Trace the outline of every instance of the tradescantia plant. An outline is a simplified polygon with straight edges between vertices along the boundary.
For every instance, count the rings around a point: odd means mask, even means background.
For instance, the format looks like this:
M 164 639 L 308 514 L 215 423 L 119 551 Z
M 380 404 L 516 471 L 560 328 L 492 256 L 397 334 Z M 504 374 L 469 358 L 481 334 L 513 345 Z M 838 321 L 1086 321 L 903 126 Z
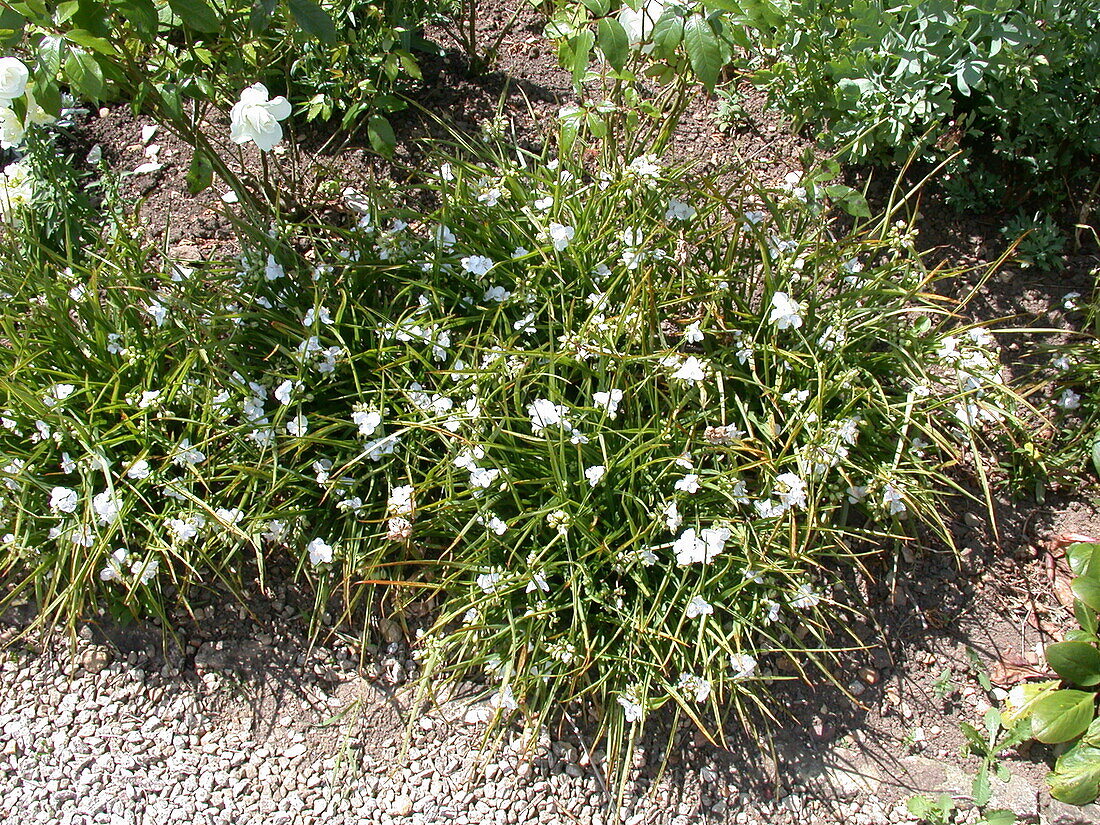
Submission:
M 1030 719 L 1032 737 L 1041 742 L 1069 746 L 1058 757 L 1053 771 L 1048 774 L 1047 780 L 1053 797 L 1069 804 L 1082 805 L 1092 802 L 1100 793 L 1100 718 L 1097 714 L 1097 694 L 1100 689 L 1100 657 L 1097 614 L 1100 609 L 1100 543 L 1080 542 L 1066 547 L 1066 556 L 1073 574 L 1074 614 L 1081 628 L 1068 634 L 1066 640 L 1047 646 L 1045 654 L 1049 665 L 1062 679 L 1021 685 L 1014 688 L 1006 699 L 1004 717 L 1006 726 Z

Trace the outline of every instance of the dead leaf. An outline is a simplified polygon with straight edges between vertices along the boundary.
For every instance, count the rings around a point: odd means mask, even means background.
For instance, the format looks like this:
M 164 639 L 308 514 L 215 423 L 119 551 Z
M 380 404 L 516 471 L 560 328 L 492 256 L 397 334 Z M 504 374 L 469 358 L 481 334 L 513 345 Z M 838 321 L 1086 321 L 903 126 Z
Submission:
M 1029 661 L 1019 654 L 1009 650 L 994 664 L 990 671 L 990 679 L 993 684 L 1002 687 L 1009 687 L 1032 678 L 1052 678 L 1056 675 L 1037 663 Z

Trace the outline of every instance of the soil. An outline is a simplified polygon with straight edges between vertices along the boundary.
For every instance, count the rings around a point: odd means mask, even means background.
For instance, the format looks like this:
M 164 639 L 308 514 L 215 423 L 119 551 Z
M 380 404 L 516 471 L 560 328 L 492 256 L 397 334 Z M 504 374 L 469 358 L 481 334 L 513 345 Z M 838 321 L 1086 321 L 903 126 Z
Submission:
M 729 793 L 742 790 L 746 808 L 785 794 L 801 781 L 823 799 L 848 800 L 861 793 L 894 802 L 918 791 L 968 794 L 969 787 L 953 787 L 977 770 L 978 758 L 961 756 L 963 722 L 978 726 L 993 696 L 981 685 L 987 673 L 1001 691 L 1042 665 L 1035 646 L 1061 637 L 1073 618 L 1056 596 L 1057 539 L 1067 534 L 1100 535 L 1095 481 L 1079 477 L 1062 483 L 1044 500 L 999 501 L 995 528 L 979 504 L 957 509 L 959 523 L 953 525 L 960 554 L 932 547 L 903 554 L 856 587 L 853 624 L 867 648 L 850 653 L 829 679 L 795 680 L 775 687 L 784 711 L 773 723 L 774 756 L 762 760 L 760 747 L 732 726 L 725 746 L 686 758 L 672 770 L 698 771 L 703 761 L 721 773 Z M 488 72 L 473 76 L 466 58 L 455 49 L 423 60 L 424 83 L 410 93 L 412 107 L 393 118 L 401 149 L 391 161 L 379 157 L 354 139 L 339 147 L 325 146 L 326 135 L 316 129 L 295 136 L 302 156 L 283 158 L 293 174 L 312 175 L 314 183 L 337 171 L 341 185 L 388 175 L 399 180 L 419 163 L 422 141 L 447 137 L 454 130 L 476 136 L 483 120 L 504 113 L 519 145 L 537 151 L 550 142 L 558 108 L 575 100 L 568 74 L 557 66 L 554 50 L 541 35 L 543 20 L 524 3 Z M 931 249 L 930 261 L 971 269 L 953 282 L 958 291 L 979 287 L 967 313 L 1003 328 L 1050 328 L 1050 333 L 1006 334 L 1006 370 L 1020 376 L 1041 362 L 1034 345 L 1060 340 L 1079 318 L 1062 307 L 1066 292 L 1091 293 L 1098 256 L 1095 246 L 1065 256 L 1065 271 L 1047 272 L 1006 264 L 986 278 L 987 270 L 1006 245 L 999 232 L 1010 214 L 954 215 L 931 189 L 918 205 L 919 247 Z M 773 184 L 802 166 L 802 156 L 816 151 L 812 140 L 766 110 L 760 93 L 747 86 L 740 90 L 744 115 L 729 129 L 716 124 L 717 100 L 700 94 L 689 106 L 670 143 L 667 160 L 691 163 L 701 171 L 749 170 Z M 129 174 L 123 185 L 148 229 L 150 241 L 170 260 L 221 258 L 235 251 L 219 187 L 191 197 L 185 183 L 190 150 L 162 129 L 153 137 L 163 168 L 151 174 Z M 238 666 L 264 686 L 253 722 L 279 736 L 278 694 L 300 692 L 292 682 L 312 654 L 307 640 L 286 629 L 285 616 L 259 614 L 244 623 L 235 613 L 217 610 L 210 616 L 182 619 L 183 651 L 167 644 L 159 655 L 188 679 L 203 669 L 195 655 L 210 642 L 232 640 Z M 1042 779 L 1053 757 L 1049 748 L 1036 745 L 1011 752 L 1004 760 L 1014 780 L 1006 786 L 994 779 L 994 800 L 1024 816 L 1054 820 Z M 88 146 L 99 144 L 112 168 L 131 171 L 147 159 L 140 135 L 146 121 L 117 106 L 94 113 L 79 131 Z M 397 759 L 401 729 L 391 697 L 365 693 L 358 697 L 380 731 L 374 758 Z M 157 632 L 106 624 L 93 625 L 104 641 L 122 652 L 159 641 Z M 480 35 L 491 37 L 513 16 L 509 0 L 484 0 Z M 246 644 L 280 626 L 285 650 L 274 656 L 270 645 L 249 665 Z M 662 750 L 660 736 L 694 737 L 685 729 L 655 735 L 652 751 Z M 385 652 L 350 645 L 349 654 L 381 657 Z M 255 152 L 240 155 L 244 170 L 257 171 Z M 225 118 L 210 125 L 211 136 L 229 134 Z M 443 32 L 428 31 L 438 42 L 447 43 Z M 1035 403 L 1051 392 L 1041 386 Z M 348 688 L 330 685 L 333 696 Z

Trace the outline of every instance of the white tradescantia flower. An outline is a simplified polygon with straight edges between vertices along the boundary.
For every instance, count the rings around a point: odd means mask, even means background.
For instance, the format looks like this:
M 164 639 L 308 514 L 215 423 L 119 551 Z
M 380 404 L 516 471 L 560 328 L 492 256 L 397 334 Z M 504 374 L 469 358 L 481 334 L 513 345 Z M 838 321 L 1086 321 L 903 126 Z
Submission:
M 593 401 L 595 406 L 606 411 L 608 418 L 615 419 L 617 414 L 618 409 L 624 395 L 623 390 L 619 389 L 613 389 L 607 392 L 597 392 L 593 393 Z
M 699 595 L 692 597 L 685 610 L 685 616 L 689 619 L 693 619 L 701 616 L 712 615 L 714 611 L 713 606 Z
M 324 563 L 331 563 L 333 558 L 333 547 L 320 538 L 314 538 L 307 546 L 310 561 L 314 566 Z
M 803 308 L 799 302 L 793 300 L 785 292 L 777 292 L 772 296 L 770 322 L 776 324 L 780 330 L 791 328 L 801 328 L 803 321 L 801 314 Z
M 731 663 L 734 673 L 733 677 L 734 681 L 740 681 L 751 677 L 757 669 L 757 660 L 752 655 L 744 653 L 731 654 Z
M 551 222 L 548 228 L 548 234 L 553 246 L 556 251 L 563 251 L 573 239 L 575 235 L 575 229 L 571 226 L 561 224 L 556 222 Z
M 231 111 L 231 140 L 239 145 L 250 141 L 254 142 L 261 151 L 270 151 L 282 140 L 283 130 L 279 123 L 291 115 L 291 105 L 283 95 L 270 99 L 268 89 L 261 83 L 256 83 L 244 90 L 238 103 L 234 105 Z
M 25 93 L 29 77 L 29 71 L 26 65 L 16 57 L 2 57 L 0 61 L 0 104 L 7 106 L 15 99 L 20 97 Z
M 76 491 L 69 488 L 57 486 L 52 489 L 49 503 L 50 509 L 56 513 L 73 513 L 77 507 L 78 499 L 78 495 Z
M 694 563 L 708 564 L 725 549 L 725 545 L 731 535 L 730 529 L 723 527 L 703 529 L 697 533 L 694 527 L 686 529 L 673 543 L 673 549 L 676 554 L 677 565 L 686 565 Z
M 595 465 L 585 469 L 584 474 L 585 477 L 591 487 L 595 487 L 602 479 L 606 473 L 606 467 L 603 465 Z

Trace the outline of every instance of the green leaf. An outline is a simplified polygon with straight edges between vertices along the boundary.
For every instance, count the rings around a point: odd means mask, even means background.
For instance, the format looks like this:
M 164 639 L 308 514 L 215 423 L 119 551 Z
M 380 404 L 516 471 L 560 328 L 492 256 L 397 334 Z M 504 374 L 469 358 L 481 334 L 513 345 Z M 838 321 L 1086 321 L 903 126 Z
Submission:
M 609 64 L 617 71 L 622 71 L 629 55 L 629 38 L 624 28 L 616 19 L 608 17 L 600 20 L 598 27 L 598 44 Z
M 1094 717 L 1096 693 L 1067 689 L 1056 691 L 1044 697 L 1035 703 L 1031 716 L 1033 737 L 1047 744 L 1067 742 L 1084 732 Z
M 114 5 L 121 16 L 129 22 L 132 27 L 142 34 L 151 35 L 156 33 L 159 25 L 159 21 L 156 8 L 152 0 L 122 0 Z
M 1079 744 L 1058 757 L 1053 771 L 1046 776 L 1053 797 L 1064 803 L 1078 806 L 1088 804 L 1094 801 L 1100 791 L 1100 748 Z
M 1076 542 L 1066 547 L 1066 557 L 1071 570 L 1075 576 L 1090 576 L 1100 579 L 1100 544 L 1088 542 Z
M 63 34 L 64 38 L 78 45 L 109 57 L 114 57 L 117 53 L 116 49 L 107 40 L 96 36 L 87 31 L 80 29 L 70 29 Z
M 978 820 L 977 825 L 1014 825 L 1017 821 L 1017 815 L 1010 810 L 1004 809 L 992 809 L 984 812 L 982 818 Z
M 1054 679 L 1046 682 L 1020 684 L 1012 688 L 1005 700 L 1002 710 L 1002 722 L 1007 727 L 1013 727 L 1030 717 L 1038 701 L 1055 691 L 1060 683 Z
M 854 217 L 871 218 L 871 212 L 865 197 L 859 191 L 847 186 L 839 184 L 834 184 L 825 187 L 826 194 L 839 206 L 846 212 Z
M 1094 439 L 1091 450 L 1091 456 L 1094 468 L 1097 474 L 1100 475 L 1100 434 L 1098 437 Z
M 249 17 L 249 30 L 254 33 L 259 33 L 265 31 L 271 22 L 274 12 L 276 4 L 276 0 L 256 0 Z
M 687 19 L 684 28 L 684 44 L 691 67 L 700 81 L 708 91 L 713 91 L 721 71 L 725 66 L 724 51 L 716 33 L 707 20 L 699 14 L 695 14 Z
M 189 169 L 186 178 L 188 191 L 192 194 L 198 194 L 210 186 L 213 182 L 213 167 L 208 157 L 203 152 L 196 150 L 193 154 Z
M 574 86 L 578 91 L 581 89 L 590 58 L 590 54 L 595 42 L 595 38 L 591 31 L 584 29 L 569 39 L 568 43 L 571 54 L 568 62 L 565 67 L 572 72 Z
M 610 9 L 610 0 L 582 0 L 586 8 L 596 17 L 603 17 L 607 15 Z
M 94 57 L 86 52 L 74 50 L 70 50 L 65 60 L 64 67 L 64 74 L 70 84 L 82 95 L 97 102 L 103 98 L 105 87 L 102 69 Z
M 1079 686 L 1088 687 L 1100 684 L 1100 652 L 1092 645 L 1082 641 L 1064 641 L 1046 646 L 1045 653 L 1048 662 L 1053 669 L 1063 680 Z
M 674 54 L 684 38 L 684 17 L 678 8 L 668 7 L 658 19 L 654 25 L 651 36 L 655 56 L 667 58 Z
M 1083 634 L 1090 637 L 1096 637 L 1098 628 L 1097 614 L 1079 600 L 1075 598 L 1074 603 L 1074 615 L 1080 626 Z
M 18 41 L 21 38 L 23 30 L 27 22 L 26 18 L 21 14 L 10 8 L 5 6 L 0 8 L 0 43 L 6 44 Z M 7 31 L 11 34 L 2 34 Z
M 221 29 L 221 20 L 213 8 L 204 0 L 168 0 L 169 6 L 174 13 L 178 15 L 185 25 L 197 31 L 205 33 L 218 33 Z
M 396 146 L 396 138 L 391 125 L 388 120 L 380 115 L 373 115 L 369 118 L 367 129 L 368 137 L 373 148 L 382 154 L 389 155 Z
M 331 45 L 336 43 L 339 38 L 335 25 L 330 15 L 313 0 L 288 0 L 288 6 L 293 17 L 300 27 L 307 33 L 315 37 L 325 44 Z
M 980 807 L 985 806 L 990 801 L 992 794 L 989 772 L 988 762 L 983 762 L 976 774 L 972 783 L 972 795 L 974 804 Z
M 1083 602 L 1087 606 L 1095 611 L 1100 611 L 1100 583 L 1092 577 L 1086 577 L 1082 576 L 1072 580 L 1071 584 L 1071 588 L 1075 596 Z

